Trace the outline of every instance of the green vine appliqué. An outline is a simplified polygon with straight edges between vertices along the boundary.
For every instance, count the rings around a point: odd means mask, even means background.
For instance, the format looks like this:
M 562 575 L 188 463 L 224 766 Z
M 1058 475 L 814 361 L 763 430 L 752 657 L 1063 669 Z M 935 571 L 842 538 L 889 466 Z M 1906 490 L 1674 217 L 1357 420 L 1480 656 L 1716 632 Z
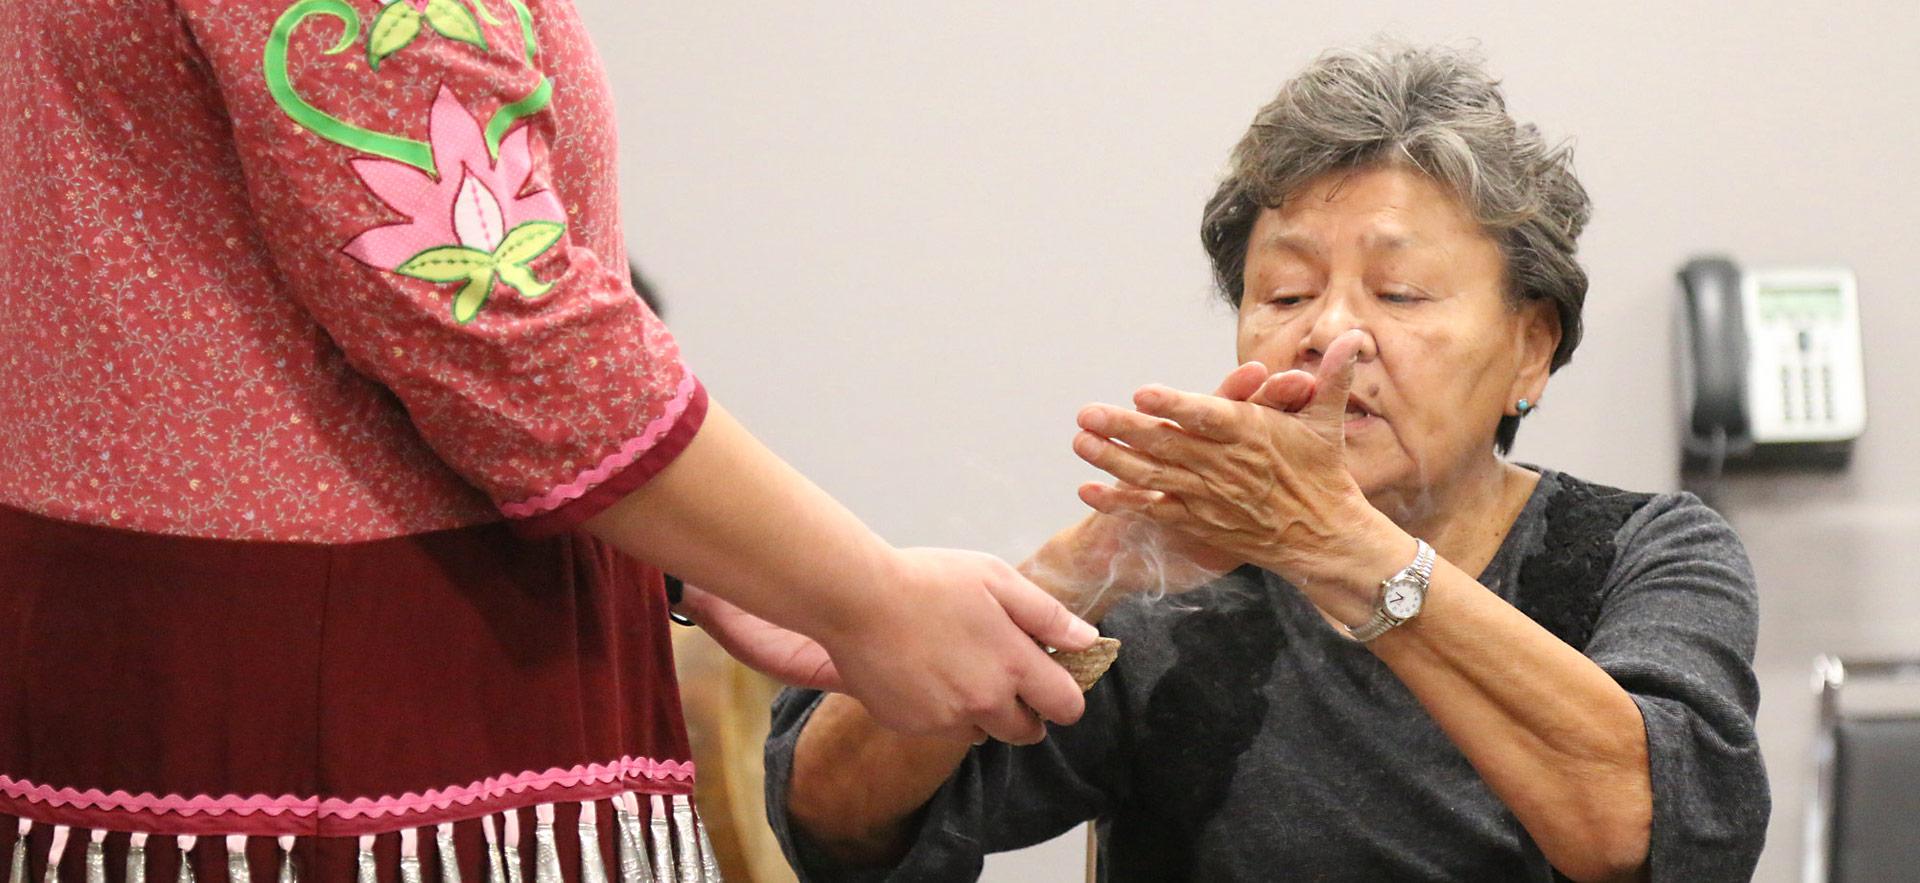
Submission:
M 275 103 L 296 123 L 326 139 L 358 151 L 406 163 L 427 172 L 435 172 L 431 150 L 425 142 L 376 131 L 345 121 L 312 105 L 294 88 L 289 73 L 288 53 L 293 33 L 310 17 L 332 17 L 345 27 L 339 41 L 324 53 L 335 56 L 357 43 L 363 25 L 358 12 L 344 0 L 300 0 L 280 15 L 268 37 L 263 54 L 263 74 Z M 422 22 L 439 32 L 483 50 L 487 49 L 484 33 L 468 11 L 455 0 L 428 0 L 416 7 L 417 0 L 391 0 L 383 5 L 369 34 L 367 53 L 370 69 L 408 44 L 420 33 Z M 501 106 L 487 123 L 489 149 L 497 151 L 500 139 L 516 121 L 543 111 L 550 104 L 553 88 L 552 79 L 544 76 L 534 90 L 521 99 Z M 530 61 L 537 55 L 531 14 L 521 0 L 510 0 L 522 29 L 525 57 Z M 488 23 L 499 23 L 479 0 L 470 1 Z M 376 51 L 376 43 L 385 44 L 384 51 Z

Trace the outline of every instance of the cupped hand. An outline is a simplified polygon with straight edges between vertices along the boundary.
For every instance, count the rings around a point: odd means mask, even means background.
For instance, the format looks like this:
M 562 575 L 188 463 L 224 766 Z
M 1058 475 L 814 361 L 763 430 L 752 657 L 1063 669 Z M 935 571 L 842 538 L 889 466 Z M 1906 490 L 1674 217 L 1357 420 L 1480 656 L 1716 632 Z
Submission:
M 1041 644 L 1065 650 L 1085 650 L 1098 636 L 1095 630 L 1000 559 L 981 553 L 942 549 L 897 550 L 886 585 L 860 613 L 838 624 L 821 640 L 835 664 L 846 692 L 859 700 L 878 723 L 901 732 L 975 741 L 983 734 L 1013 744 L 1033 744 L 1045 737 L 1045 722 L 1074 723 L 1084 711 L 1084 699 L 1073 679 L 1044 653 Z
M 1244 558 L 1209 544 L 1200 537 L 1159 522 L 1122 513 L 1102 511 L 1074 529 L 1061 533 L 1049 546 L 1071 546 L 1067 548 L 1044 548 L 1021 568 L 1044 585 L 1059 584 L 1057 592 L 1072 598 L 1086 616 L 1094 620 L 1123 595 L 1152 591 L 1176 593 L 1200 587 L 1246 563 Z M 1214 391 L 1214 397 L 1254 404 L 1283 411 L 1297 411 L 1308 403 L 1315 387 L 1314 375 L 1299 370 L 1274 374 L 1260 362 L 1247 362 L 1230 371 Z M 1142 494 L 1144 490 L 1121 480 L 1116 487 L 1123 493 Z M 1170 430 L 1179 431 L 1176 423 L 1161 420 Z
M 1328 345 L 1317 377 L 1293 370 L 1267 378 L 1242 402 L 1151 385 L 1135 394 L 1136 411 L 1100 404 L 1083 409 L 1074 448 L 1081 457 L 1120 481 L 1116 487 L 1090 483 L 1081 487 L 1081 499 L 1100 512 L 1146 519 L 1197 539 L 1219 551 L 1273 570 L 1305 587 L 1339 554 L 1342 539 L 1373 513 L 1344 464 L 1344 423 L 1361 335 L 1351 331 Z M 1243 387 L 1254 379 L 1229 377 Z

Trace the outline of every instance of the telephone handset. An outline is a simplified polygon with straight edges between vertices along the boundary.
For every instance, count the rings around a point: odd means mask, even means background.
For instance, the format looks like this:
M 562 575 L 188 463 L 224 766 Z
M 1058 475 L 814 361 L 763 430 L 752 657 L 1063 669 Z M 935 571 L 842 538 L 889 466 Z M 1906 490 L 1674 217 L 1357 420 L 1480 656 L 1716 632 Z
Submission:
M 1684 470 L 1706 471 L 1747 466 L 1844 466 L 1850 457 L 1852 443 L 1865 429 L 1865 400 L 1857 290 L 1854 274 L 1845 268 L 1815 268 L 1744 270 L 1723 256 L 1691 259 L 1679 272 L 1682 290 L 1677 335 Z

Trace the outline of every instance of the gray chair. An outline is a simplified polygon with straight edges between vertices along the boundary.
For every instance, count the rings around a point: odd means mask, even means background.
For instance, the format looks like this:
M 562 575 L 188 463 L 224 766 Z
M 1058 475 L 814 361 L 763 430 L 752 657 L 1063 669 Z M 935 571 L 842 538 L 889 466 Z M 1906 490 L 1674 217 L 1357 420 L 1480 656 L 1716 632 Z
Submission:
M 1819 699 L 1819 720 L 1814 749 L 1816 772 L 1807 818 L 1803 874 L 1804 883 L 1858 883 L 1920 880 L 1920 704 L 1909 703 L 1907 710 L 1849 710 L 1842 707 L 1842 688 L 1850 683 L 1920 687 L 1920 659 L 1847 659 L 1824 655 L 1816 660 L 1815 686 Z

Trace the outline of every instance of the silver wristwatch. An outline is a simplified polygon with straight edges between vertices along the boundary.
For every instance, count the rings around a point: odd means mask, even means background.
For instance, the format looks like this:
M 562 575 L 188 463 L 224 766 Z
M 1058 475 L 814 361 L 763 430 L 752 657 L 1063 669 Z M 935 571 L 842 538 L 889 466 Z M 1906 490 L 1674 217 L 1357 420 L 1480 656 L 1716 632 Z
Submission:
M 1412 619 L 1421 611 L 1429 585 L 1435 556 L 1435 552 L 1427 542 L 1416 538 L 1417 552 L 1413 563 L 1381 583 L 1379 596 L 1372 616 L 1359 627 L 1348 626 L 1346 636 L 1361 643 L 1369 642 Z

